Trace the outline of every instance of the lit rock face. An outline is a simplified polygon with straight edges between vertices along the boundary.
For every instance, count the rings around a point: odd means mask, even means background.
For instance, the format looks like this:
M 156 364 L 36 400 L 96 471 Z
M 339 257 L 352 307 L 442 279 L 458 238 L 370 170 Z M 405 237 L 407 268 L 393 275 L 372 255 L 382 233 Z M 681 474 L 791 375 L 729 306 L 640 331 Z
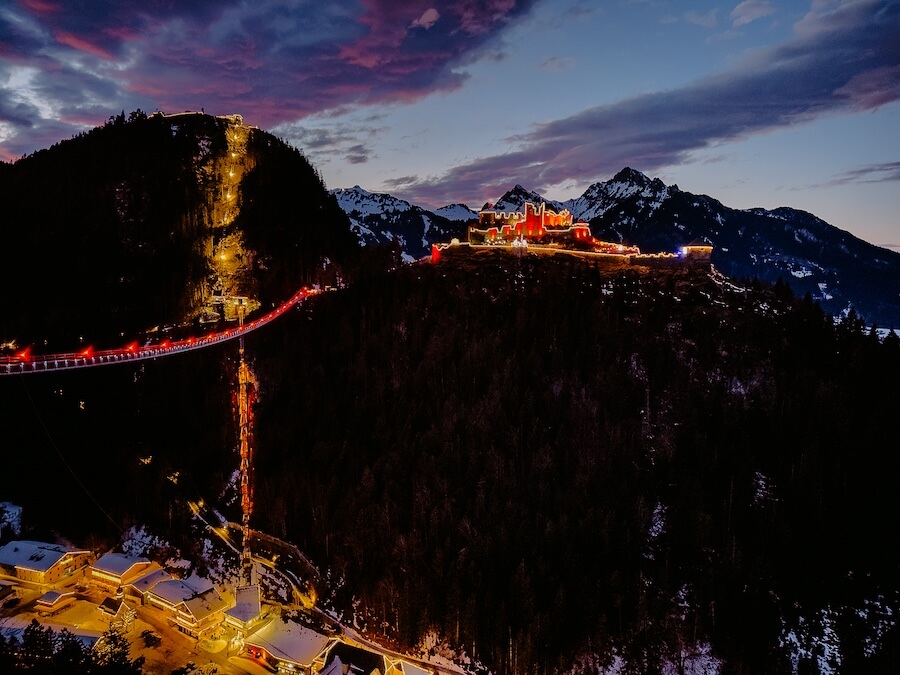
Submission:
M 208 191 L 211 229 L 204 246 L 204 253 L 212 272 L 202 291 L 203 304 L 198 308 L 197 316 L 202 319 L 236 319 L 240 311 L 247 313 L 260 306 L 251 272 L 256 254 L 245 247 L 243 232 L 234 224 L 241 207 L 241 183 L 246 173 L 255 166 L 255 160 L 247 151 L 247 142 L 251 129 L 242 123 L 239 116 L 232 116 L 225 130 L 226 150 L 213 157 L 205 169 L 213 184 Z

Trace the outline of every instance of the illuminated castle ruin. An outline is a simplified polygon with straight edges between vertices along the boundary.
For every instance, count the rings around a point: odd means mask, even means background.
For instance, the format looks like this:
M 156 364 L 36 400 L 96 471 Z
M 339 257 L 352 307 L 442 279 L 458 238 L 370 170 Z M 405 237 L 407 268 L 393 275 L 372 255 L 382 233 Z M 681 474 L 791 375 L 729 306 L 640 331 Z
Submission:
M 567 209 L 557 212 L 547 208 L 546 203 L 541 203 L 538 207 L 527 201 L 524 205 L 524 212 L 500 212 L 492 210 L 481 210 L 477 225 L 473 225 L 468 228 L 468 242 L 474 245 L 507 244 L 538 244 L 580 249 L 612 254 L 631 255 L 640 253 L 638 247 L 599 241 L 592 236 L 588 224 L 583 222 L 573 223 L 573 215 Z

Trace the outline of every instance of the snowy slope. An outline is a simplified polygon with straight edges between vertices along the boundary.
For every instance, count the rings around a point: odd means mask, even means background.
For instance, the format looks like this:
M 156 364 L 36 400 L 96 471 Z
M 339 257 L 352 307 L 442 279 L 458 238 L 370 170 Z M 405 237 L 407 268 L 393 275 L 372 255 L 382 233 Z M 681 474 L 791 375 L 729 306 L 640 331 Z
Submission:
M 465 206 L 455 205 L 444 208 L 455 217 L 450 218 L 440 213 L 435 213 L 385 193 L 372 193 L 358 186 L 350 188 L 339 188 L 331 191 L 341 208 L 350 219 L 352 231 L 356 234 L 361 245 L 398 245 L 403 259 L 409 262 L 430 254 L 431 243 L 448 241 L 454 237 L 465 238 L 465 225 L 470 219 L 465 216 Z
M 548 200 L 518 184 L 493 203 L 483 207 L 499 211 L 521 211 L 526 201 L 538 204 L 545 201 L 552 210 L 568 209 L 576 221 L 588 222 L 595 237 L 608 241 L 633 244 L 648 252 L 673 251 L 695 239 L 704 239 L 714 244 L 713 263 L 724 273 L 737 278 L 759 278 L 773 283 L 782 278 L 800 297 L 807 293 L 829 313 L 838 316 L 853 308 L 869 322 L 884 327 L 900 326 L 900 254 L 869 244 L 809 213 L 788 208 L 735 210 L 708 196 L 688 193 L 627 167 L 610 179 L 592 184 L 581 196 L 562 202 Z M 430 243 L 466 237 L 466 225 L 477 218 L 477 213 L 458 203 L 432 212 L 385 194 L 370 193 L 358 187 L 333 191 L 363 244 L 397 242 L 409 260 L 427 255 Z

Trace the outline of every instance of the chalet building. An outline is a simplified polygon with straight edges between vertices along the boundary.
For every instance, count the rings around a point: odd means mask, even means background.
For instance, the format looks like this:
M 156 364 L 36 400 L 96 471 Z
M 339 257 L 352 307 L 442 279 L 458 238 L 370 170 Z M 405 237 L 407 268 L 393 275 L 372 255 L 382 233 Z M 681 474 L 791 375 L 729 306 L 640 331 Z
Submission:
M 131 583 L 143 575 L 155 564 L 145 558 L 138 558 L 120 553 L 107 553 L 102 556 L 90 566 L 90 577 L 93 582 L 112 591 Z
M 142 575 L 125 584 L 122 588 L 125 596 L 138 600 L 143 604 L 149 604 L 149 594 L 157 584 L 174 579 L 172 575 L 160 567 L 157 563 L 153 563 L 150 568 L 144 571 Z
M 324 635 L 292 621 L 275 618 L 244 641 L 244 655 L 279 671 L 295 672 L 311 675 L 320 671 L 325 664 L 326 655 L 330 646 L 334 643 L 335 639 Z
M 108 623 L 111 629 L 116 629 L 125 632 L 131 627 L 136 617 L 136 610 L 128 604 L 123 597 L 106 597 L 98 607 L 102 620 Z
M 224 612 L 224 623 L 236 629 L 243 635 L 249 634 L 260 624 L 263 619 L 260 589 L 258 585 L 239 586 L 235 590 L 235 605 Z
M 44 585 L 54 583 L 73 574 L 87 565 L 93 556 L 90 551 L 54 544 L 31 541 L 12 541 L 0 548 L 0 573 L 15 577 L 23 581 Z
M 166 612 L 175 626 L 182 632 L 197 638 L 205 631 L 221 623 L 225 611 L 230 603 L 219 594 L 211 585 L 204 589 L 196 588 L 181 580 L 171 579 L 155 584 L 146 596 L 146 603 Z
M 74 591 L 61 592 L 54 590 L 50 590 L 37 599 L 35 603 L 35 608 L 38 612 L 49 615 L 57 613 L 74 602 L 76 600 Z

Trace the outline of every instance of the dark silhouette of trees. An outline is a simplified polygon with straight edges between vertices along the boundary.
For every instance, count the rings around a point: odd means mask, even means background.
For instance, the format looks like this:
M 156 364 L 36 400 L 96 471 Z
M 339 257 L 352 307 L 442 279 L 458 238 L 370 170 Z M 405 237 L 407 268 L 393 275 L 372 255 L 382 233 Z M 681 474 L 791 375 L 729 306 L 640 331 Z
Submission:
M 54 632 L 51 628 L 39 624 L 35 619 L 23 630 L 21 638 L 0 636 L 0 664 L 4 673 L 18 672 L 39 675 L 140 675 L 143 668 L 144 657 L 130 659 L 128 642 L 122 634 L 114 630 L 105 631 L 95 647 L 90 647 L 67 631 Z

